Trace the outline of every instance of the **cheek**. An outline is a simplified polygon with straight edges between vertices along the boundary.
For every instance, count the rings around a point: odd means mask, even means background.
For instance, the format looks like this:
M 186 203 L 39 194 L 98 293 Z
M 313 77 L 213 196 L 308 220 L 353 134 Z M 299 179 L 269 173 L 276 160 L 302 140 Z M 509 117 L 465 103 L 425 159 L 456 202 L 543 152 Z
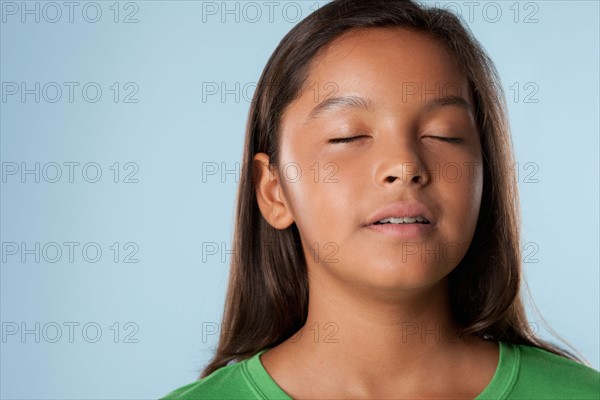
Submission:
M 483 178 L 482 169 L 480 165 L 469 168 L 465 168 L 459 179 L 451 178 L 447 177 L 443 179 L 440 190 L 442 201 L 446 203 L 444 207 L 448 210 L 448 218 L 445 219 L 445 227 L 447 232 L 449 232 L 450 240 L 458 242 L 462 245 L 466 245 L 470 244 L 477 223 L 481 202 L 483 183 Z
M 349 170 L 336 163 L 329 161 L 312 161 L 308 163 L 295 162 L 294 168 L 288 167 L 287 174 L 284 170 L 286 196 L 291 203 L 296 224 L 304 241 L 313 244 L 317 242 L 321 244 L 330 243 L 338 243 L 343 240 L 343 232 L 347 232 L 357 223 L 356 206 L 356 200 L 360 194 L 361 188 L 357 186 L 357 180 Z

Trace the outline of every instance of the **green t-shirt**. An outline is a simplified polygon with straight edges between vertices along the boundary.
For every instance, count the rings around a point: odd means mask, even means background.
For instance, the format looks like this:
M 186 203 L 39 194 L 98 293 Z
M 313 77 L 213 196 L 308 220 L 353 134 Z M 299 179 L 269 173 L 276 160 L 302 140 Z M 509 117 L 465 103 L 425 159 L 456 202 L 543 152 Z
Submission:
M 517 345 L 500 341 L 499 352 L 499 363 L 491 381 L 474 400 L 487 399 L 600 399 L 600 372 L 576 362 L 535 347 L 523 345 Z M 259 356 L 270 348 L 266 348 L 246 360 L 225 366 L 215 371 L 207 377 L 179 388 L 166 395 L 160 400 L 223 399 L 292 399 L 273 380 L 263 366 Z

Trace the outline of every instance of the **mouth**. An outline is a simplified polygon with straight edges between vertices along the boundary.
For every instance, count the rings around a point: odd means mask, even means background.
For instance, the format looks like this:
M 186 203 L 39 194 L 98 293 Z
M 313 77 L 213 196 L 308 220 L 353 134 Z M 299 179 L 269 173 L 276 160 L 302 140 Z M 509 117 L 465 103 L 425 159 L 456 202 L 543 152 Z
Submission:
M 414 201 L 406 201 L 402 202 L 394 203 L 382 208 L 368 219 L 368 223 L 364 226 L 395 225 L 431 225 L 436 224 L 432 213 L 427 206 L 422 203 Z
M 423 240 L 434 232 L 434 224 L 427 219 L 421 216 L 417 216 L 413 217 L 402 217 L 398 218 L 392 217 L 382 219 L 367 226 L 369 230 L 379 235 L 379 238 L 390 238 L 394 240 Z
M 431 222 L 426 218 L 422 216 L 414 216 L 410 217 L 393 217 L 385 218 L 374 223 L 371 225 L 399 224 L 431 224 Z

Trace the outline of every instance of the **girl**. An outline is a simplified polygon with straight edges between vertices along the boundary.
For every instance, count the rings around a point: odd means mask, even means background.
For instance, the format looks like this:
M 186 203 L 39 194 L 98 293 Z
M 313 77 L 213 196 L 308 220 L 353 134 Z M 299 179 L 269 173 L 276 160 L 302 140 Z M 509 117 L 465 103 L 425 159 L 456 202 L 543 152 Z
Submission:
M 521 279 L 518 194 L 515 178 L 509 172 L 514 162 L 504 100 L 494 66 L 478 43 L 453 14 L 409 1 L 335 0 L 307 17 L 287 34 L 270 58 L 258 84 L 250 111 L 238 197 L 233 260 L 221 334 L 216 354 L 197 381 L 172 392 L 164 399 L 225 398 L 269 399 L 424 398 L 599 398 L 600 374 L 571 353 L 536 337 L 528 328 L 520 290 Z

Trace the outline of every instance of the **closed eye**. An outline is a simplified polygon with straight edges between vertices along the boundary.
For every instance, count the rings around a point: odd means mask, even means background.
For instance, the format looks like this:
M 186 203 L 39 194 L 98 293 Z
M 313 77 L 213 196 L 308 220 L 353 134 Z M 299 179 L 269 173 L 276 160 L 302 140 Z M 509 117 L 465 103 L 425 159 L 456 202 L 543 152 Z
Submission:
M 465 139 L 453 137 L 434 136 L 426 136 L 429 137 L 439 139 L 439 140 L 452 143 L 463 143 Z
M 342 138 L 338 138 L 330 139 L 329 142 L 334 144 L 339 143 L 348 143 L 353 142 L 362 138 L 367 137 L 366 135 L 361 135 L 359 136 Z M 435 136 L 426 136 L 428 137 L 451 143 L 464 143 L 464 139 L 460 138 L 453 137 Z
M 329 143 L 349 143 L 368 136 L 364 135 L 361 135 L 359 136 L 352 137 L 340 138 L 331 139 L 330 138 Z

